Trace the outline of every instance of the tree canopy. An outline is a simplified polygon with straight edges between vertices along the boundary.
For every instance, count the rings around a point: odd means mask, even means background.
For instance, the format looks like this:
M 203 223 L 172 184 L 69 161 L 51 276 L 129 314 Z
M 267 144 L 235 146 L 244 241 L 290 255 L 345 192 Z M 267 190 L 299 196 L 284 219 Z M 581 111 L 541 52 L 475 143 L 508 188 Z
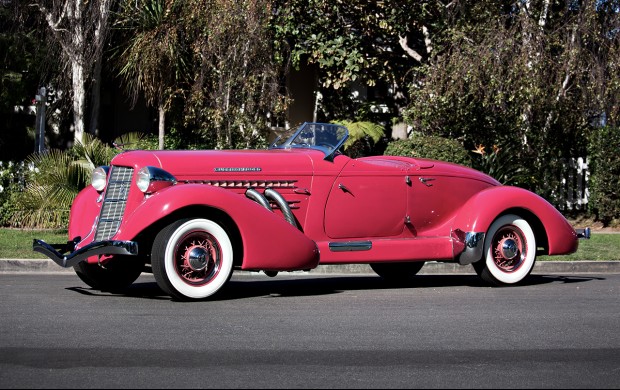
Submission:
M 405 120 L 414 133 L 456 138 L 470 150 L 481 145 L 511 151 L 515 162 L 541 168 L 551 159 L 585 154 L 588 135 L 602 123 L 617 127 L 619 114 L 620 2 L 616 0 L 555 1 L 547 0 L 504 1 L 500 0 L 467 1 L 389 0 L 370 2 L 362 0 L 137 0 L 101 0 L 75 3 L 32 0 L 27 8 L 43 17 L 35 27 L 47 31 L 67 60 L 82 52 L 75 64 L 83 64 L 84 92 L 93 89 L 87 76 L 95 63 L 113 64 L 134 102 L 142 95 L 151 106 L 165 108 L 166 122 L 160 112 L 159 122 L 182 139 L 200 139 L 203 147 L 250 147 L 264 144 L 270 128 L 281 125 L 289 102 L 285 80 L 291 69 L 307 64 L 316 72 L 319 92 L 319 121 L 373 122 L 389 130 L 394 123 Z M 101 39 L 84 44 L 104 28 L 88 21 L 107 23 L 115 32 L 110 50 L 102 50 Z M 58 63 L 58 72 L 76 76 L 72 61 Z M 548 179 L 537 171 L 531 175 L 533 185 Z M 64 96 L 76 96 L 77 83 L 63 87 L 74 90 Z M 85 120 L 82 108 L 74 104 L 72 110 Z M 83 19 L 69 18 L 79 10 Z M 356 92 L 367 88 L 364 97 Z

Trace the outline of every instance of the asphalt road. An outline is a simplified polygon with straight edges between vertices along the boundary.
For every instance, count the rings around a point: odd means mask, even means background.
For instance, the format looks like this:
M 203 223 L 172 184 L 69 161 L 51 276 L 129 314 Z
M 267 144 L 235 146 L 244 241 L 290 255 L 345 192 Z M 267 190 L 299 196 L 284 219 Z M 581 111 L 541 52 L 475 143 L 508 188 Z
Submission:
M 0 273 L 0 388 L 161 388 L 165 387 L 242 388 L 620 388 L 620 274 L 544 275 L 530 277 L 528 285 L 506 288 L 488 288 L 474 275 L 420 275 L 415 285 L 393 288 L 372 275 L 286 275 L 271 279 L 264 276 L 236 275 L 216 300 L 190 303 L 177 302 L 162 294 L 151 275 L 142 276 L 124 296 L 92 291 L 71 274 Z

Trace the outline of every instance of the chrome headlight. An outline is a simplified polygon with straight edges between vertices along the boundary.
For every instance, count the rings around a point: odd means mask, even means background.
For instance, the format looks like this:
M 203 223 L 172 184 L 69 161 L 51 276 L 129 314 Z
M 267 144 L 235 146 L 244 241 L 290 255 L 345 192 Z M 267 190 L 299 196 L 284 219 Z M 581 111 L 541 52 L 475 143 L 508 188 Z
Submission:
M 109 170 L 109 166 L 102 166 L 97 168 L 92 172 L 91 179 L 91 184 L 99 193 L 105 189 L 107 182 L 107 177 Z
M 148 166 L 140 169 L 137 174 L 136 183 L 141 192 L 148 194 L 155 192 L 172 185 L 176 184 L 176 178 L 169 173 L 159 168 Z

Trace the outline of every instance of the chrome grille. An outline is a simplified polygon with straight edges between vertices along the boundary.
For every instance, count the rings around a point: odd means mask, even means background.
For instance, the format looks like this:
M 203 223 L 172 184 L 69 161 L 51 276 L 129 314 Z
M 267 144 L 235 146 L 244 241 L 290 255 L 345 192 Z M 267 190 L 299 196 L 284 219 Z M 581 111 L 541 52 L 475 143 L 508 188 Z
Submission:
M 133 168 L 114 166 L 113 165 L 107 187 L 103 204 L 100 215 L 95 237 L 95 241 L 107 240 L 114 236 L 121 224 L 133 175 Z

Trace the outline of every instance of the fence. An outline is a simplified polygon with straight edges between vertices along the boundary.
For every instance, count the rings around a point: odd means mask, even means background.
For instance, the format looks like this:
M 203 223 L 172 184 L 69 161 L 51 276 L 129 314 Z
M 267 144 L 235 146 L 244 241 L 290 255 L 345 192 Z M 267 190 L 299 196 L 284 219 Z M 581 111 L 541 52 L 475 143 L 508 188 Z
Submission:
M 589 180 L 588 160 L 580 157 L 578 158 L 565 159 L 564 164 L 565 169 L 562 172 L 560 177 L 561 187 L 558 192 L 557 198 L 555 199 L 557 208 L 562 211 L 581 210 L 586 210 L 589 196 L 589 190 L 588 186 Z

